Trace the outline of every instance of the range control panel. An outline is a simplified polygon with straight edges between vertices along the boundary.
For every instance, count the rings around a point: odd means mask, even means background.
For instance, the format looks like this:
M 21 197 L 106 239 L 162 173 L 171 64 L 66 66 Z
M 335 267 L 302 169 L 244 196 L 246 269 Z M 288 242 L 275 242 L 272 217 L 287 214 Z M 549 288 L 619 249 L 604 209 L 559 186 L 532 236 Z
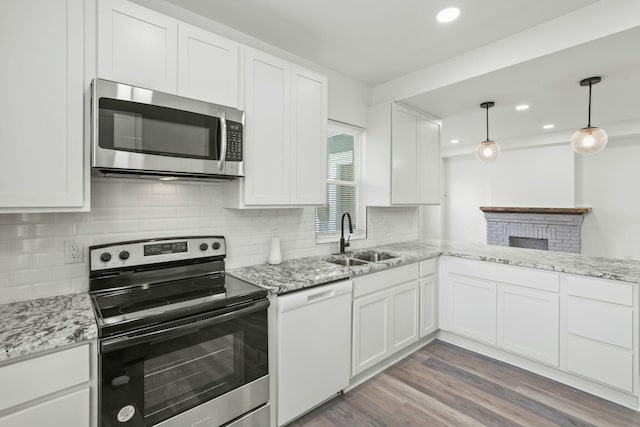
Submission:
M 90 271 L 96 271 L 145 265 L 215 256 L 226 256 L 225 238 L 221 236 L 198 236 L 191 237 L 164 239 L 154 239 L 122 242 L 104 245 L 93 246 L 89 247 L 90 257 Z

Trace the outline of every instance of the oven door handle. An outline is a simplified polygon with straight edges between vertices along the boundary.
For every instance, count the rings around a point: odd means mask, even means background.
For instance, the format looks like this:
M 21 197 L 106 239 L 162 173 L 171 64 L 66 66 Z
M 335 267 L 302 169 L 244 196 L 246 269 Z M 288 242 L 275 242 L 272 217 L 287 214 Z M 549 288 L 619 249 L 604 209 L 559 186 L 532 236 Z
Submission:
M 141 344 L 157 341 L 161 341 L 186 335 L 200 329 L 218 324 L 242 317 L 246 315 L 265 310 L 270 304 L 268 300 L 264 300 L 246 307 L 233 311 L 208 319 L 175 327 L 151 332 L 139 335 L 126 335 L 105 340 L 101 342 L 101 352 L 106 353 Z

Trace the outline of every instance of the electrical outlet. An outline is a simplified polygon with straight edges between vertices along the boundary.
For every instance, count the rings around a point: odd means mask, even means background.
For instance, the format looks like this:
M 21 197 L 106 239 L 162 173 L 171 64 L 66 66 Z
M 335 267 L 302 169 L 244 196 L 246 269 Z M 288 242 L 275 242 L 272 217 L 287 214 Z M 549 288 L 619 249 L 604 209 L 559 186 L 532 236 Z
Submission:
M 64 242 L 64 264 L 80 263 L 84 262 L 83 261 L 83 250 L 80 243 L 74 240 L 68 240 Z

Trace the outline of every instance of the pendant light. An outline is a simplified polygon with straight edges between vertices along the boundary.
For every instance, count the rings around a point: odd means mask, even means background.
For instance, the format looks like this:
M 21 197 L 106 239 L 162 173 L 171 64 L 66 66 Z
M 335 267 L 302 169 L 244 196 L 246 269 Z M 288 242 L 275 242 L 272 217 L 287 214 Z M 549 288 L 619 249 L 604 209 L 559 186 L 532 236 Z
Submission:
M 500 152 L 500 148 L 497 143 L 489 139 L 489 122 L 488 109 L 494 106 L 496 104 L 493 102 L 485 102 L 481 104 L 480 103 L 480 107 L 486 109 L 486 140 L 478 144 L 475 149 L 475 154 L 477 159 L 481 161 L 491 162 L 496 160 Z
M 581 154 L 593 154 L 599 152 L 606 146 L 608 139 L 606 132 L 600 128 L 591 126 L 591 91 L 592 85 L 599 83 L 602 78 L 597 76 L 584 79 L 580 81 L 580 86 L 589 86 L 588 122 L 587 127 L 581 129 L 575 132 L 571 139 L 571 145 L 574 151 Z

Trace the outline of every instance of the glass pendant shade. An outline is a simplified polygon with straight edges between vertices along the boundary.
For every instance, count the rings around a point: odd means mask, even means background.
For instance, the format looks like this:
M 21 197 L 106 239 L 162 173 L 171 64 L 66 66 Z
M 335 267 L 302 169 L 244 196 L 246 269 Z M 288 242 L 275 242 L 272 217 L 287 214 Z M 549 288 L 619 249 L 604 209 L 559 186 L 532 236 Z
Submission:
M 593 154 L 599 152 L 606 146 L 608 139 L 607 133 L 601 128 L 591 126 L 591 107 L 592 85 L 597 84 L 601 81 L 601 77 L 596 76 L 584 79 L 580 81 L 580 86 L 589 86 L 588 121 L 587 127 L 580 129 L 574 133 L 571 139 L 571 144 L 572 148 L 576 153 L 583 154 Z
M 475 155 L 478 160 L 485 162 L 492 162 L 496 160 L 500 152 L 500 147 L 496 142 L 489 139 L 489 121 L 488 110 L 493 107 L 496 103 L 490 101 L 480 104 L 480 107 L 486 110 L 486 140 L 478 144 L 475 149 Z
M 574 133 L 571 139 L 571 145 L 574 151 L 580 154 L 593 154 L 602 150 L 606 145 L 608 141 L 607 133 L 602 129 L 598 127 L 587 127 L 579 130 Z
M 495 142 L 490 140 L 486 140 L 478 144 L 475 149 L 475 155 L 478 160 L 482 161 L 491 162 L 496 160 L 500 152 L 500 146 Z

